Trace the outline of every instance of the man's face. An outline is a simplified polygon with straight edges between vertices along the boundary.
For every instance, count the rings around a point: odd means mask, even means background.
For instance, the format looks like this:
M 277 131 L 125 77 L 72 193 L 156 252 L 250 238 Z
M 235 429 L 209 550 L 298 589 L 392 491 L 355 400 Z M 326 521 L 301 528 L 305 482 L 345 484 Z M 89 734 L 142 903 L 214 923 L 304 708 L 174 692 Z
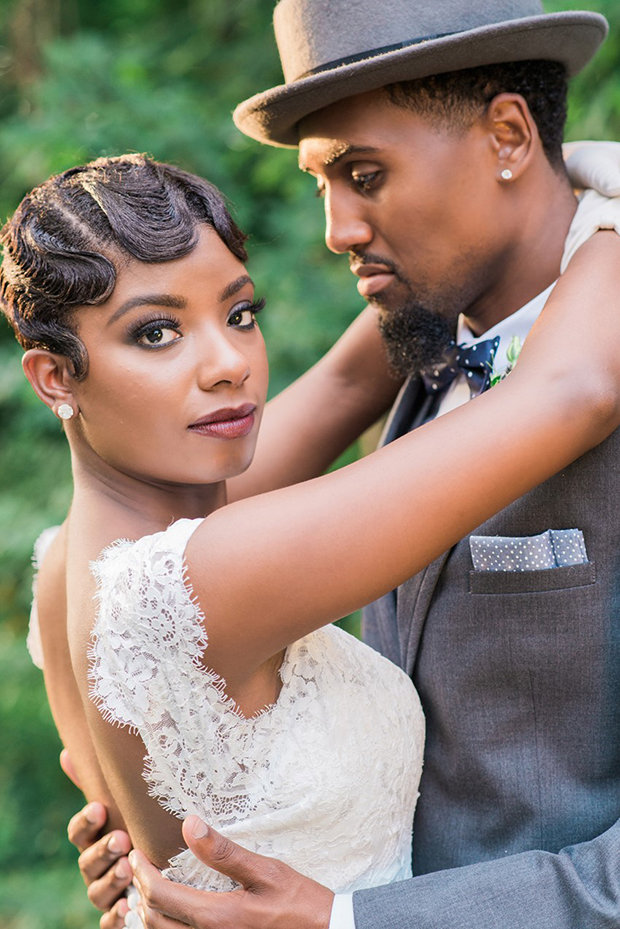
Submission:
M 336 253 L 348 253 L 352 271 L 359 277 L 358 291 L 381 310 L 382 330 L 394 365 L 404 373 L 434 363 L 453 334 L 460 311 L 475 319 L 477 301 L 482 300 L 501 275 L 502 259 L 509 247 L 512 221 L 506 210 L 496 179 L 497 160 L 483 119 L 459 134 L 411 111 L 394 105 L 383 89 L 344 100 L 310 116 L 301 123 L 300 167 L 314 175 L 325 205 L 327 246 Z

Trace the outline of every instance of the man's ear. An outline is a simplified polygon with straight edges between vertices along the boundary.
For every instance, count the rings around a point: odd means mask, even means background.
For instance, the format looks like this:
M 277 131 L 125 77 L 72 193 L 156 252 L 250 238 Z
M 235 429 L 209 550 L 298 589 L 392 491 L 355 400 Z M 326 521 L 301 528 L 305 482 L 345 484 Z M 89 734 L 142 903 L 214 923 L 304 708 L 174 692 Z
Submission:
M 507 184 L 515 180 L 525 172 L 533 159 L 539 136 L 537 126 L 523 97 L 519 94 L 503 93 L 493 98 L 485 115 L 486 129 L 495 154 L 497 165 L 497 178 L 500 183 Z
M 41 349 L 28 349 L 22 359 L 23 370 L 34 391 L 42 402 L 58 416 L 58 408 L 64 404 L 69 406 L 77 413 L 78 405 L 73 392 L 75 382 L 71 375 L 70 363 L 66 357 Z

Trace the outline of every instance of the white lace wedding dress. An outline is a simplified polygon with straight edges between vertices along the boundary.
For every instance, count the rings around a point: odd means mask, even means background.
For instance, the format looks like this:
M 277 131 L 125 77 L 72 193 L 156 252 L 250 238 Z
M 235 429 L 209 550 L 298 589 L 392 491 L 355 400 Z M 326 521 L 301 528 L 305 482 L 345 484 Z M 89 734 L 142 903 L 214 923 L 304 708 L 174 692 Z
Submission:
M 208 620 L 195 603 L 184 576 L 184 552 L 189 538 L 201 521 L 183 519 L 164 531 L 133 542 L 120 541 L 104 551 L 92 567 L 98 583 L 98 613 L 91 642 L 91 694 L 107 721 L 136 729 L 146 746 L 144 777 L 150 793 L 168 810 L 182 818 L 194 812 L 230 838 L 255 851 L 278 858 L 336 891 L 350 891 L 410 877 L 412 822 L 422 764 L 424 721 L 419 699 L 408 677 L 390 662 L 337 627 L 326 626 L 289 646 L 281 670 L 282 690 L 276 703 L 250 719 L 243 718 L 225 692 L 225 683 L 201 664 L 208 642 Z M 172 879 L 204 889 L 228 890 L 233 882 L 204 866 L 188 849 L 171 860 L 166 874 Z M 36 664 L 42 662 L 35 602 L 28 644 Z M 39 540 L 34 558 L 41 560 L 54 535 L 49 529 Z

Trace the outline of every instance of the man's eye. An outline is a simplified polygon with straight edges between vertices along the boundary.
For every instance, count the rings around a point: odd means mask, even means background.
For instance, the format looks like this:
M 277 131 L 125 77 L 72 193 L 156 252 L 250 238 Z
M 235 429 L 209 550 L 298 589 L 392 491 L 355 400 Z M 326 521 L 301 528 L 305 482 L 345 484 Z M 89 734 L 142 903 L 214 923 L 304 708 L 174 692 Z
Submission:
M 137 340 L 138 344 L 149 346 L 160 346 L 169 344 L 181 338 L 181 334 L 171 328 L 159 325 L 142 332 Z
M 376 183 L 380 175 L 381 171 L 375 171 L 371 172 L 361 173 L 352 172 L 352 180 L 357 188 L 366 191 L 371 190 Z

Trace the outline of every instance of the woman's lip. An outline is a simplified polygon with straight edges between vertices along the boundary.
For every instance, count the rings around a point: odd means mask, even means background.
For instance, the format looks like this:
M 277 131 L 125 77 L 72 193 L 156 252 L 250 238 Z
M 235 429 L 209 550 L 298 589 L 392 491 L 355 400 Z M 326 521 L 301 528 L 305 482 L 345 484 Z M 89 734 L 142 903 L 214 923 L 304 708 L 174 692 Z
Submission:
M 366 297 L 374 295 L 387 287 L 393 280 L 395 275 L 390 272 L 381 272 L 362 277 L 358 280 L 357 289 L 361 296 Z
M 247 436 L 254 429 L 255 419 L 254 410 L 239 418 L 213 421 L 195 424 L 189 427 L 192 432 L 205 436 L 216 437 L 228 439 L 232 439 Z
M 222 408 L 204 416 L 192 423 L 189 428 L 225 421 L 230 421 L 244 418 L 255 411 L 256 405 L 252 403 L 245 403 L 236 408 Z
M 247 403 L 235 408 L 223 408 L 206 415 L 189 426 L 189 430 L 200 435 L 230 439 L 246 436 L 252 431 L 255 423 L 255 417 L 256 405 L 252 403 Z

